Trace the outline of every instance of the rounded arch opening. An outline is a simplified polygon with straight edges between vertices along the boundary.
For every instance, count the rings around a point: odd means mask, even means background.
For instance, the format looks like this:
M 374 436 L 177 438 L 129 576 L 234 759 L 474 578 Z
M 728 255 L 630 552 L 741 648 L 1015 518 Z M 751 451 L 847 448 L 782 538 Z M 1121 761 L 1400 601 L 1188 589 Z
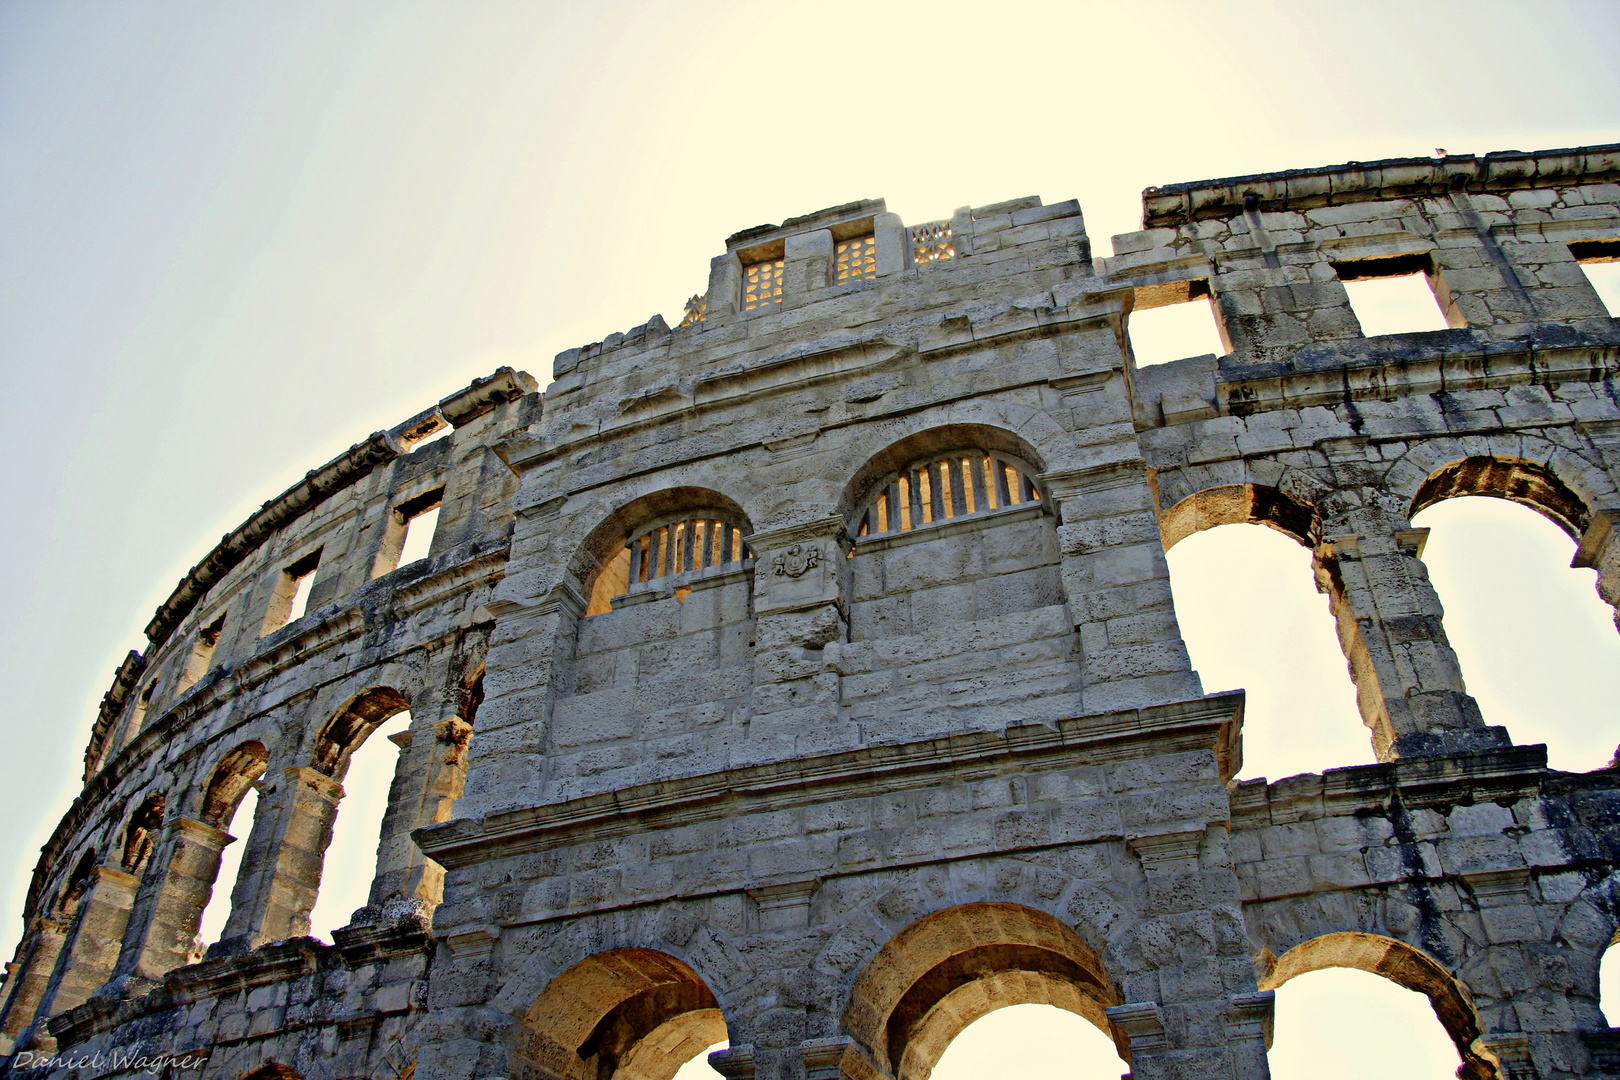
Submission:
M 264 774 L 268 760 L 268 751 L 258 740 L 248 740 L 228 751 L 212 772 L 205 791 L 200 817 L 203 822 L 216 828 L 226 829 L 242 800 L 253 786 Z
M 1073 929 L 1046 913 L 1015 904 L 986 902 L 958 906 L 923 917 L 901 931 L 865 965 L 856 979 L 844 1017 L 844 1028 L 881 1067 L 901 1080 L 926 1080 L 950 1043 L 971 1024 L 994 1011 L 1015 1004 L 1049 1004 L 1089 1020 L 1112 1040 L 1121 1058 L 1128 1061 L 1128 1038 L 1108 1021 L 1105 1009 L 1121 1002 L 1100 957 Z
M 1046 468 L 1044 460 L 1031 444 L 1007 429 L 978 424 L 949 424 L 927 429 L 898 440 L 871 457 L 854 472 L 841 497 L 837 511 L 847 520 L 853 520 L 883 487 L 888 476 L 899 477 L 908 467 L 966 450 L 976 450 L 1014 462 L 1033 479 Z
M 703 979 L 688 964 L 668 954 L 646 948 L 624 948 L 590 956 L 555 976 L 534 1000 L 515 1027 L 508 1053 L 515 1075 L 550 1075 L 576 1080 L 672 1080 L 679 1068 L 709 1047 L 727 1039 L 726 1025 L 717 999 Z
M 270 1062 L 242 1075 L 241 1080 L 302 1080 L 300 1074 L 291 1068 L 278 1062 Z
M 384 865 L 386 845 L 415 843 L 385 827 L 392 789 L 398 773 L 401 746 L 412 721 L 406 696 L 392 687 L 377 687 L 360 694 L 330 721 L 317 744 L 316 761 L 331 761 L 333 779 L 342 779 L 341 800 L 332 810 L 325 848 L 321 853 L 321 871 L 309 918 L 311 935 L 330 941 L 335 930 L 349 924 L 355 912 L 371 903 L 373 885 Z
M 1590 511 L 1585 501 L 1547 467 L 1531 461 L 1500 456 L 1474 456 L 1454 461 L 1431 472 L 1413 497 L 1408 517 L 1414 517 L 1425 509 L 1445 499 L 1471 495 L 1501 499 L 1526 506 L 1550 520 L 1578 543 L 1590 523 Z
M 1579 772 L 1604 767 L 1615 756 L 1620 728 L 1603 721 L 1620 695 L 1620 635 L 1614 634 L 1615 609 L 1599 594 L 1597 569 L 1570 566 L 1577 549 L 1565 511 L 1551 513 L 1530 500 L 1452 484 L 1443 499 L 1414 501 L 1413 524 L 1423 530 L 1422 561 L 1444 612 L 1444 628 L 1465 682 L 1488 723 L 1505 725 L 1517 744 L 1546 743 L 1551 767 Z M 1505 469 L 1476 474 L 1488 477 L 1505 473 Z
M 165 796 L 161 793 L 153 793 L 146 796 L 131 815 L 124 831 L 120 867 L 127 873 L 138 875 L 143 871 L 154 844 L 158 830 L 163 825 L 165 809 Z
M 1495 1080 L 1498 1074 L 1495 1061 L 1483 1047 L 1484 1024 L 1467 990 L 1442 965 L 1422 951 L 1397 940 L 1363 932 L 1338 932 L 1307 940 L 1291 948 L 1271 965 L 1269 972 L 1258 982 L 1261 990 L 1276 990 L 1300 975 L 1332 968 L 1349 968 L 1376 975 L 1427 998 L 1438 1021 L 1455 1048 L 1462 1063 L 1456 1074 L 1463 1080 Z
M 335 779 L 341 779 L 347 770 L 351 756 L 381 724 L 397 714 L 409 710 L 409 700 L 399 691 L 391 687 L 381 686 L 367 689 L 350 700 L 324 725 L 315 741 L 310 762 L 312 768 Z
M 1187 495 L 1159 516 L 1181 638 L 1207 692 L 1247 689 L 1239 778 L 1280 777 L 1372 762 L 1374 755 L 1331 607 L 1320 593 L 1313 559 L 1321 528 L 1317 508 L 1299 498 L 1264 484 L 1227 484 Z
M 568 572 L 580 596 L 586 598 L 585 616 L 600 615 L 612 609 L 612 600 L 645 583 L 706 570 L 717 571 L 742 562 L 750 556 L 741 540 L 753 531 L 752 523 L 739 504 L 719 492 L 699 487 L 676 487 L 647 494 L 612 512 L 590 532 L 569 561 Z
M 1320 542 L 1321 528 L 1318 512 L 1314 507 L 1274 487 L 1252 484 L 1233 484 L 1209 488 L 1189 494 L 1160 515 L 1161 536 L 1166 553 L 1178 542 L 1194 533 L 1228 524 L 1249 524 L 1262 525 L 1282 533 L 1308 549 L 1313 548 Z

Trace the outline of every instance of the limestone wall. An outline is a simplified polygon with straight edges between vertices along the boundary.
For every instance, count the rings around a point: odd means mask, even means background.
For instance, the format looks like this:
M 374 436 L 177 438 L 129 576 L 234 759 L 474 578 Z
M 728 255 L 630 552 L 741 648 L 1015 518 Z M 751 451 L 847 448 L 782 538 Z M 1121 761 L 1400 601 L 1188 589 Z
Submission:
M 1615 773 L 1561 774 L 1482 713 L 1464 685 L 1410 518 L 1438 498 L 1482 493 L 1526 503 L 1569 531 L 1609 603 L 1619 602 L 1620 334 L 1579 265 L 1620 256 L 1620 150 L 1383 162 L 1149 189 L 1143 227 L 1095 261 L 1077 204 L 1021 199 L 910 225 L 870 201 L 734 234 L 677 328 L 659 318 L 560 356 L 543 395 L 520 373 L 500 372 L 317 472 L 220 544 L 153 619 L 152 647 L 120 668 L 92 740 L 85 793 L 43 854 L 0 1025 L 20 1045 L 106 1051 L 132 1042 L 203 1051 L 212 1076 L 622 1077 L 661 1080 L 712 1041 L 732 1041 L 713 1061 L 726 1077 L 922 1079 L 960 1028 L 999 1005 L 1038 1000 L 1080 1013 L 1109 1034 L 1137 1077 L 1264 1077 L 1273 988 L 1317 966 L 1358 966 L 1429 995 L 1471 1078 L 1595 1076 L 1620 1058 L 1596 1001 L 1596 961 L 1617 930 Z M 1310 548 L 1380 765 L 1240 784 L 1242 693 L 1205 696 L 1179 637 L 1164 551 L 1193 531 L 1231 522 L 1269 523 Z M 349 753 L 388 715 L 411 709 L 369 906 L 326 947 L 304 934 Z M 263 792 L 224 942 L 196 963 L 186 929 L 217 872 L 222 820 L 252 782 Z M 1421 272 L 1452 329 L 1368 339 L 1350 309 L 1345 280 Z M 1139 369 L 1129 344 L 1132 313 L 1171 303 L 1210 303 L 1228 351 Z M 408 515 L 438 497 L 444 506 L 431 560 L 382 573 Z M 308 616 L 264 634 L 296 568 L 321 548 Z M 195 683 L 178 693 L 220 611 L 227 617 Z

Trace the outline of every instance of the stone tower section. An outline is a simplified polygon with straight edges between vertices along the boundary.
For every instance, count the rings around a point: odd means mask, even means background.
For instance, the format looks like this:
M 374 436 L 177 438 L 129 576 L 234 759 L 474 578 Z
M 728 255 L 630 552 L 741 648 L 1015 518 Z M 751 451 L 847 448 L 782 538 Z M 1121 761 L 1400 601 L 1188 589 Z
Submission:
M 962 1028 L 1000 1005 L 1041 1001 L 1080 1014 L 1110 1036 L 1136 1080 L 1263 1080 L 1276 986 L 1326 965 L 1371 970 L 1430 997 L 1470 1080 L 1550 1080 L 1620 1071 L 1620 1040 L 1597 1007 L 1597 964 L 1620 924 L 1617 774 L 1562 774 L 1482 712 L 1464 685 L 1410 518 L 1440 498 L 1480 493 L 1525 503 L 1567 530 L 1608 603 L 1620 602 L 1620 332 L 1580 265 L 1620 257 L 1620 146 L 1536 153 L 1377 162 L 1149 189 L 1142 229 L 1095 259 L 1076 204 L 1020 199 L 907 226 L 880 201 L 854 203 L 731 236 L 675 329 L 660 318 L 558 356 L 549 386 L 504 368 L 315 471 L 228 536 L 173 592 L 107 692 L 86 758 L 85 790 L 42 853 L 0 1015 L 11 1054 L 104 1055 L 75 1077 L 119 1076 L 118 1047 L 191 1055 L 187 1074 L 215 1079 L 657 1080 L 722 1038 L 711 1063 L 731 1080 L 923 1080 Z M 1379 764 L 1240 783 L 1242 692 L 1204 695 L 1177 627 L 1164 551 L 1191 532 L 1235 521 L 1270 524 L 1310 549 Z M 368 905 L 327 945 L 306 936 L 323 865 L 351 754 L 387 717 L 409 709 Z M 1346 280 L 1422 272 L 1452 329 L 1367 338 L 1348 302 Z M 1137 369 L 1129 340 L 1132 311 L 1187 302 L 1211 304 L 1227 353 Z M 214 889 L 231 892 L 225 937 L 200 956 L 197 919 Z M 412 520 L 440 509 L 429 558 L 396 566 Z M 250 786 L 261 794 L 251 829 L 234 841 L 225 826 Z M 246 845 L 237 881 L 216 882 L 222 848 Z M 306 615 L 288 622 L 292 595 L 313 572 Z

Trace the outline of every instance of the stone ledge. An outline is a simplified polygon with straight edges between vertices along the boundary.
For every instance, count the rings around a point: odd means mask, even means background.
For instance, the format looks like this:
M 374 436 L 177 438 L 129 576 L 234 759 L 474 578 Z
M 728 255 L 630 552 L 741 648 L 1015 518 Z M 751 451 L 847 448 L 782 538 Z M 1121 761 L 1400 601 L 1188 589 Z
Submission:
M 1143 229 L 1175 226 L 1206 219 L 1237 216 L 1244 211 L 1246 197 L 1254 197 L 1261 213 L 1422 196 L 1443 196 L 1457 184 L 1474 193 L 1611 181 L 1620 175 L 1620 143 L 1587 147 L 1530 152 L 1502 151 L 1480 157 L 1455 155 L 1439 158 L 1388 159 L 1165 185 L 1146 189 L 1143 194 Z
M 328 946 L 313 938 L 303 937 L 268 944 L 252 951 L 210 958 L 166 973 L 160 987 L 135 998 L 94 998 L 47 1021 L 47 1027 L 63 1048 L 81 1043 L 93 1036 L 149 1016 L 197 1002 L 342 967 L 354 968 L 408 954 L 427 954 L 432 947 L 427 928 L 427 915 L 413 915 L 374 925 L 350 925 L 334 933 L 339 944 Z
M 1127 711 L 1079 716 L 1059 722 L 1056 728 L 1033 724 L 994 733 L 976 733 L 746 767 L 628 788 L 558 803 L 492 813 L 481 819 L 461 819 L 420 828 L 412 834 L 425 854 L 451 870 L 491 858 L 541 851 L 678 823 L 839 799 L 850 793 L 896 790 L 930 784 L 943 772 L 961 776 L 977 765 L 999 764 L 1010 758 L 1093 765 L 1140 758 L 1149 746 L 1163 753 L 1212 748 L 1225 782 L 1231 778 L 1244 694 L 1240 690 L 1201 699 Z

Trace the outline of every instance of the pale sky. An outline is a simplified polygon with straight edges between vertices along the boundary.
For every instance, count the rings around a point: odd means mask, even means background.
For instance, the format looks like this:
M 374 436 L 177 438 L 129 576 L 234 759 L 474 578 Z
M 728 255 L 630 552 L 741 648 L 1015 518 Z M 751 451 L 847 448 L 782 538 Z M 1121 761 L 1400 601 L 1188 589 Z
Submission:
M 76 3 L 0 2 L 0 389 L 13 437 L 0 535 L 0 681 L 11 774 L 0 788 L 1 948 L 9 957 L 36 852 L 78 789 L 83 742 L 113 669 L 177 579 L 227 530 L 310 468 L 504 363 L 547 380 L 554 353 L 663 314 L 673 324 L 730 232 L 859 198 L 883 197 L 909 223 L 1021 195 L 1080 200 L 1097 255 L 1138 224 L 1143 186 L 1380 157 L 1543 148 L 1620 140 L 1620 8 L 1613 3 L 962 4 L 806 3 Z M 1489 721 L 1551 746 L 1555 766 L 1591 769 L 1612 753 L 1620 642 L 1583 573 L 1566 569 L 1573 544 L 1525 510 L 1463 500 L 1428 511 L 1429 561 L 1464 668 Z M 1307 554 L 1278 535 L 1233 526 L 1187 539 L 1171 553 L 1177 604 L 1205 689 L 1248 688 L 1247 776 L 1273 777 L 1370 758 Z

